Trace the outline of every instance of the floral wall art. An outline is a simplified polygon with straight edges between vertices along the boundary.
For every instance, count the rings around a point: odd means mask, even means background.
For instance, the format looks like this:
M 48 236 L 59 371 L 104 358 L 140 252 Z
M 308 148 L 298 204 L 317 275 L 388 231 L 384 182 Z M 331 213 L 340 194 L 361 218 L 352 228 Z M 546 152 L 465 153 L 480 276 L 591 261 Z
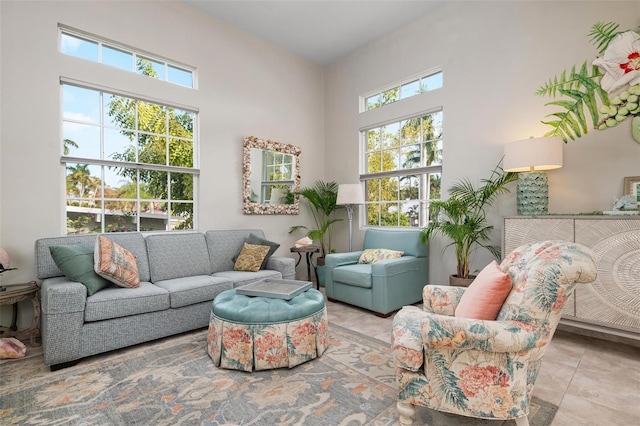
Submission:
M 562 138 L 565 143 L 588 133 L 590 122 L 594 129 L 603 130 L 616 126 L 630 119 L 632 136 L 636 142 L 640 143 L 640 37 L 637 32 L 630 30 L 620 30 L 619 25 L 613 22 L 593 24 L 589 34 L 590 40 L 598 50 L 598 56 L 589 64 L 587 59 L 580 67 L 574 66 L 570 72 L 564 71 L 558 76 L 553 77 L 536 91 L 536 95 L 560 98 L 545 105 L 560 107 L 560 111 L 547 115 L 548 119 L 541 121 L 553 128 L 544 136 L 553 136 Z

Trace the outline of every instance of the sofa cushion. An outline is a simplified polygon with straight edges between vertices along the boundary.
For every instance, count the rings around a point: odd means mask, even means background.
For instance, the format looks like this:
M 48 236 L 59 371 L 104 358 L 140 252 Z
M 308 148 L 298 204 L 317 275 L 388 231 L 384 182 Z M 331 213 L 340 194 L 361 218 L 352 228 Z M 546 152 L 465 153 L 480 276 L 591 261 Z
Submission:
M 97 274 L 111 282 L 121 287 L 130 288 L 138 287 L 140 282 L 137 266 L 136 258 L 132 253 L 110 239 L 101 235 L 96 240 L 96 245 L 94 251 L 94 269 Z
M 82 244 L 51 246 L 49 247 L 53 260 L 60 269 L 70 280 L 82 283 L 87 289 L 87 294 L 90 296 L 112 285 L 109 281 L 96 274 L 94 270 L 94 254 L 93 249 Z
M 256 245 L 245 243 L 236 260 L 234 266 L 234 271 L 243 271 L 256 272 L 260 270 L 260 267 L 269 250 L 269 246 Z
M 333 279 L 334 283 L 345 284 L 365 288 L 372 288 L 372 264 L 355 264 L 353 265 L 346 265 L 333 269 Z
M 232 271 L 234 267 L 234 262 L 233 258 L 239 253 L 244 244 L 251 234 L 264 238 L 264 234 L 262 230 L 258 229 L 243 229 L 241 230 L 212 230 L 205 232 L 206 241 L 209 253 L 212 272 Z
M 271 278 L 283 279 L 282 275 L 280 272 L 273 270 L 261 270 L 256 272 L 234 271 L 226 271 L 213 273 L 213 276 L 227 279 L 233 282 L 233 286 L 234 288 L 254 282 L 262 279 Z
M 208 251 L 204 235 L 200 233 L 186 233 L 184 234 L 154 234 L 146 237 L 151 277 L 151 282 L 156 283 L 160 281 L 192 276 L 212 274 Z
M 233 284 L 229 279 L 207 275 L 194 276 L 158 281 L 155 285 L 169 292 L 171 308 L 177 308 L 207 301 L 212 301 L 221 291 L 228 290 L 233 288 Z
M 138 273 L 139 275 L 140 281 L 150 281 L 150 272 L 146 241 L 142 233 L 136 232 L 124 232 L 120 233 L 109 233 L 107 237 L 130 252 L 136 257 Z
M 145 313 L 164 310 L 170 308 L 169 292 L 165 289 L 159 287 L 149 282 L 141 282 L 139 287 L 135 288 L 125 288 L 112 286 L 97 293 L 92 296 L 87 298 L 85 313 L 85 321 L 90 322 L 130 316 Z
M 269 246 L 269 250 L 264 259 L 259 269 L 265 269 L 270 258 L 280 246 L 280 244 L 267 240 L 256 235 L 251 233 L 245 242 L 249 244 L 256 245 Z M 237 259 L 238 254 L 234 259 L 234 263 Z

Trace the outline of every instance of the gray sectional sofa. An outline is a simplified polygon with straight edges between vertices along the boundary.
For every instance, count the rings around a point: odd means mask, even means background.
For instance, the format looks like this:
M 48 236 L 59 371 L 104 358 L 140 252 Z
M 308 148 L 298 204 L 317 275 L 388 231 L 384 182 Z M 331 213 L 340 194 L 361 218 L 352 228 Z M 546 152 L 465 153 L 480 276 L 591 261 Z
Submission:
M 41 330 L 44 352 L 44 362 L 53 370 L 74 364 L 81 358 L 208 326 L 212 301 L 218 293 L 265 278 L 295 279 L 295 262 L 293 258 L 271 256 L 265 269 L 255 272 L 234 271 L 234 259 L 251 233 L 264 238 L 263 230 L 256 229 L 243 230 L 214 230 L 203 233 L 194 232 L 173 234 L 110 233 L 105 235 L 135 255 L 141 283 L 138 288 L 108 287 L 88 297 L 85 285 L 67 279 L 53 261 L 48 247 L 56 245 L 79 244 L 94 246 L 97 235 L 73 235 L 39 239 L 35 244 L 37 275 L 41 282 Z

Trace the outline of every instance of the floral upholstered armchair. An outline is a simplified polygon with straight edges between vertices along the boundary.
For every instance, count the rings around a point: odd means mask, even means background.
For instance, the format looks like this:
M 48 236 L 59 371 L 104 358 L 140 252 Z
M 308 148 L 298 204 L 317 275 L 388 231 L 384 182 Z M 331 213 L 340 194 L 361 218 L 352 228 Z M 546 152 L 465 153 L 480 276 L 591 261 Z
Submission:
M 518 426 L 527 425 L 531 395 L 543 356 L 559 322 L 564 304 L 578 283 L 590 283 L 596 279 L 596 268 L 591 250 L 580 244 L 558 241 L 547 241 L 519 247 L 508 255 L 499 267 L 511 276 L 512 288 L 495 320 L 479 320 L 454 317 L 455 310 L 466 288 L 428 285 L 423 290 L 423 309 L 413 306 L 405 307 L 395 315 L 393 326 L 393 353 L 399 390 L 397 406 L 402 424 L 412 424 L 415 404 L 436 410 L 475 418 L 496 419 L 515 419 Z

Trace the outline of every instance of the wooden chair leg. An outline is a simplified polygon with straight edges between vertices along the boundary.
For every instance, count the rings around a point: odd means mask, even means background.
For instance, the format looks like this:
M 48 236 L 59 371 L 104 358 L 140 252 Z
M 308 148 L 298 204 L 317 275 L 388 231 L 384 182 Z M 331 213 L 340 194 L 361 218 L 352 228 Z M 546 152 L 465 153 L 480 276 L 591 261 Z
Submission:
M 413 417 L 415 413 L 415 408 L 410 404 L 406 402 L 398 400 L 397 405 L 397 409 L 399 413 L 399 418 L 400 424 L 405 425 L 411 425 L 413 422 Z
M 517 426 L 529 426 L 528 418 L 525 415 L 524 417 L 516 418 L 515 421 Z

